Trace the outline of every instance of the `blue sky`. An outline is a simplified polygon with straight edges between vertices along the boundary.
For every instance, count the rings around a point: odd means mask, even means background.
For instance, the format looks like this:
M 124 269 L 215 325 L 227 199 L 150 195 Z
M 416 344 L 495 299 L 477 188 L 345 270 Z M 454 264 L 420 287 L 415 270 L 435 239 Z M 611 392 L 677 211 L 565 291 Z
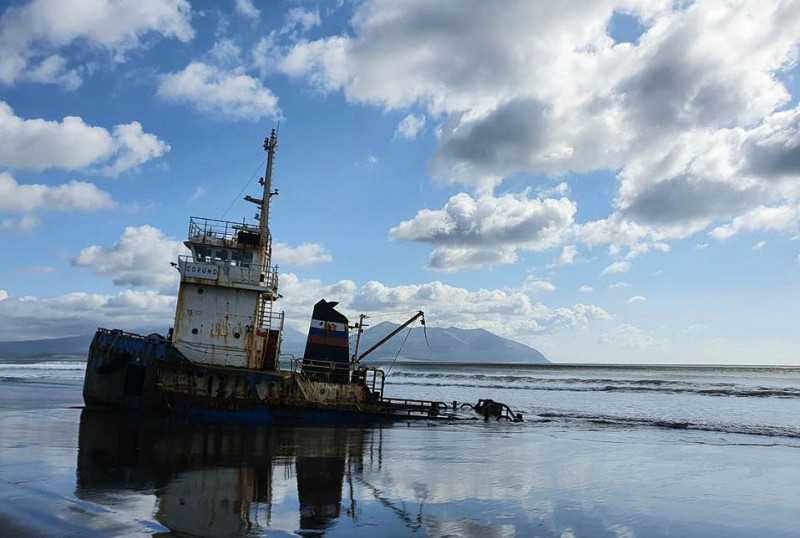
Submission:
M 792 2 L 692 2 L 612 0 L 585 3 L 511 2 L 500 11 L 492 3 L 445 1 L 288 2 L 151 0 L 35 1 L 5 2 L 0 11 L 0 239 L 5 255 L 0 273 L 0 341 L 90 333 L 96 325 L 135 329 L 167 326 L 173 314 L 178 275 L 168 264 L 181 251 L 190 215 L 239 220 L 254 213 L 238 192 L 256 193 L 263 166 L 262 137 L 280 123 L 272 228 L 281 274 L 282 305 L 293 327 L 304 329 L 316 299 L 339 300 L 349 317 L 424 309 L 432 325 L 483 328 L 534 346 L 556 362 L 799 364 L 800 234 L 800 119 L 797 56 L 800 37 L 800 12 Z

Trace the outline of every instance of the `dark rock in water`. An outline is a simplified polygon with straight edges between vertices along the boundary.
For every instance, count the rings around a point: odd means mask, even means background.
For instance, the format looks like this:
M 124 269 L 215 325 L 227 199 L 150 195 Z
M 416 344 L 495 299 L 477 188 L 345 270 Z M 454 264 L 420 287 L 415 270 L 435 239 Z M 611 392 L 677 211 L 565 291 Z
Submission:
M 416 360 L 430 362 L 460 362 L 529 363 L 548 364 L 549 362 L 538 350 L 520 343 L 501 337 L 483 329 L 438 328 L 427 326 L 427 343 L 422 328 L 418 327 L 413 329 L 405 342 L 407 331 L 402 331 L 377 350 L 368 356 L 365 361 L 394 359 L 400 349 L 399 357 L 408 360 Z M 398 326 L 389 322 L 384 322 L 366 329 L 362 336 L 359 353 L 363 353 Z M 355 340 L 353 336 L 350 349 L 354 348 Z

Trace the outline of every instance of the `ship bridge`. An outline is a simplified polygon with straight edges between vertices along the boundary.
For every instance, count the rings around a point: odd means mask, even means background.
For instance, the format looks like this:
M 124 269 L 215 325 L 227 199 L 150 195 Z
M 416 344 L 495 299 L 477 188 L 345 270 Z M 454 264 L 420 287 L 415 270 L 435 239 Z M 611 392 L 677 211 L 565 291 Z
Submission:
M 278 279 L 276 266 L 270 265 L 271 241 L 271 234 L 268 234 L 266 248 L 262 249 L 260 243 L 259 228 L 239 222 L 192 217 L 190 221 L 188 239 L 185 244 L 193 254 L 179 256 L 178 265 L 182 281 L 200 283 L 205 283 L 209 280 L 214 280 L 218 286 L 246 288 L 268 294 L 273 300 L 277 298 Z
M 271 266 L 272 240 L 268 225 L 270 197 L 278 193 L 271 190 L 272 165 L 276 146 L 276 136 L 274 130 L 263 146 L 268 154 L 266 175 L 261 180 L 264 191 L 262 200 L 246 196 L 246 200 L 257 204 L 260 209 L 256 224 L 195 217 L 190 218 L 188 236 L 185 244 L 192 254 L 179 256 L 177 265 L 181 278 L 172 342 L 189 360 L 203 364 L 259 369 L 277 369 L 283 325 L 283 313 L 274 311 L 272 303 L 279 298 L 277 266 Z

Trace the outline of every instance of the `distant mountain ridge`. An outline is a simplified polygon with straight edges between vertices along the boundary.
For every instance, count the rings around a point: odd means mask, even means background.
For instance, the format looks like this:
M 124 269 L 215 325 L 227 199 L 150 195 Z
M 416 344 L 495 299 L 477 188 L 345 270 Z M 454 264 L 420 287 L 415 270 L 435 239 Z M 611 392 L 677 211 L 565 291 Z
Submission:
M 364 361 L 391 360 L 397 356 L 404 360 L 432 362 L 497 362 L 546 364 L 550 362 L 538 350 L 515 341 L 503 338 L 483 329 L 470 329 L 427 327 L 427 343 L 422 327 L 412 329 L 406 340 L 407 329 L 402 331 L 367 357 Z M 61 338 L 11 342 L 0 342 L 0 359 L 36 358 L 60 355 L 86 356 L 94 334 Z M 365 330 L 361 340 L 359 352 L 362 353 L 399 326 L 390 322 L 383 322 Z M 287 327 L 284 332 L 283 352 L 300 358 L 304 353 L 306 334 Z M 355 346 L 355 334 L 351 339 L 351 352 Z M 140 334 L 148 334 L 154 331 L 134 331 Z
M 462 329 L 454 327 L 442 328 L 428 326 L 425 332 L 421 327 L 413 328 L 406 339 L 407 329 L 403 330 L 382 346 L 368 356 L 364 361 L 393 359 L 397 356 L 407 360 L 434 362 L 496 362 L 529 363 L 546 364 L 550 363 L 542 353 L 531 347 L 512 340 L 501 337 L 484 329 Z M 365 330 L 360 343 L 359 353 L 362 353 L 399 326 L 390 322 L 383 322 Z M 353 337 L 351 350 L 355 341 Z

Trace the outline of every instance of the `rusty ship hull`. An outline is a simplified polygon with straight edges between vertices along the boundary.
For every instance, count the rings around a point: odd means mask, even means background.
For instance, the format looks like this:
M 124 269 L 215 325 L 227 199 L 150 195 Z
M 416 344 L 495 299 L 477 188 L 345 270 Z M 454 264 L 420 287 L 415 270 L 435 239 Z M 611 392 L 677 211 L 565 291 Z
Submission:
M 457 419 L 460 415 L 451 406 L 441 402 L 414 400 L 395 400 L 383 397 L 382 371 L 366 368 L 346 382 L 336 378 L 337 371 L 324 370 L 328 365 L 299 361 L 297 370 L 258 370 L 201 365 L 188 360 L 168 341 L 155 335 L 146 337 L 116 330 L 98 329 L 90 347 L 82 396 L 87 406 L 115 408 L 146 414 L 173 414 L 201 418 L 264 422 L 288 420 L 338 422 Z

